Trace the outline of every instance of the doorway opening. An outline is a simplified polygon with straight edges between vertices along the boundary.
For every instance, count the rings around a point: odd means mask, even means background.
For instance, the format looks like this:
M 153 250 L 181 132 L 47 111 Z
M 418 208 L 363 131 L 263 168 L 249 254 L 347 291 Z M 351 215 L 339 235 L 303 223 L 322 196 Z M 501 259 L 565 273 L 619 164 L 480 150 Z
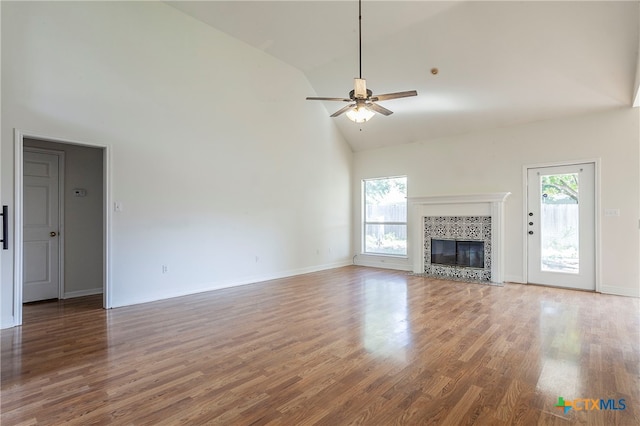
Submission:
M 110 308 L 109 281 L 109 231 L 108 189 L 109 163 L 108 147 L 98 145 L 28 134 L 15 130 L 15 196 L 16 200 L 14 286 L 14 325 L 22 325 L 22 303 L 46 303 L 40 301 L 51 300 L 58 304 L 63 299 L 87 297 L 95 301 L 101 298 L 103 308 Z

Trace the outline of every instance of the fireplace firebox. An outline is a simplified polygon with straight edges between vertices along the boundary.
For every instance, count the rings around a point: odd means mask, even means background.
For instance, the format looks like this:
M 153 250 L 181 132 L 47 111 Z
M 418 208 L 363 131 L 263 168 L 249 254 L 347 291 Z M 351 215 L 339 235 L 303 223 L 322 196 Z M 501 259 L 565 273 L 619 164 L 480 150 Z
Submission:
M 438 239 L 431 238 L 431 264 L 447 265 L 459 267 L 478 268 L 484 268 L 484 241 L 462 240 Z

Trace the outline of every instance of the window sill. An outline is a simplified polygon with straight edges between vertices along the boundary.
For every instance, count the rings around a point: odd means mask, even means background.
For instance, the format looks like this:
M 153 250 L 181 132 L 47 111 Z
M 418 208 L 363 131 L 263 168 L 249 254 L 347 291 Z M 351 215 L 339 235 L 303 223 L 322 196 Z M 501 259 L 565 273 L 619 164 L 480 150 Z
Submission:
M 356 265 L 381 268 L 399 270 L 408 271 L 412 271 L 412 263 L 408 256 L 396 255 L 385 255 L 365 253 L 361 253 L 354 256 L 354 264 Z
M 362 252 L 357 255 L 359 256 L 367 256 L 374 257 L 391 258 L 404 259 L 408 259 L 408 255 L 398 255 L 390 254 L 374 253 Z

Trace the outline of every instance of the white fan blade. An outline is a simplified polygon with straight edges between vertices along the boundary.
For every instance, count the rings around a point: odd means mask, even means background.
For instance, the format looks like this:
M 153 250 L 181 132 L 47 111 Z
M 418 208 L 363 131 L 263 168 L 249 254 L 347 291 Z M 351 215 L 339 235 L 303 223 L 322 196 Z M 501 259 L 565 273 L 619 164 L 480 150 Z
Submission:
M 409 97 L 413 96 L 417 96 L 417 91 L 413 90 L 409 91 L 399 92 L 373 96 L 371 97 L 371 101 L 375 102 L 376 101 L 381 101 L 399 98 Z
M 393 114 L 393 111 L 387 109 L 381 106 L 374 103 L 370 103 L 366 105 L 369 109 L 386 116 Z
M 351 102 L 351 99 L 345 98 L 340 98 L 320 97 L 307 97 L 306 100 L 312 100 L 331 101 L 336 101 Z
M 336 117 L 353 108 L 357 105 L 355 104 L 351 104 L 342 108 L 331 115 L 329 116 L 332 117 Z

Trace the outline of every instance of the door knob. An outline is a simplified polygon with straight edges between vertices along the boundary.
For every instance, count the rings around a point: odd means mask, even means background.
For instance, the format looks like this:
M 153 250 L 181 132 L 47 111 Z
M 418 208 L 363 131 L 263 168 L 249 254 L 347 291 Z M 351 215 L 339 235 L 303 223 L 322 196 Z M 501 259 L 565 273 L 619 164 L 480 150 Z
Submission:
M 57 233 L 53 231 L 51 232 L 50 233 L 50 237 L 54 237 L 58 234 Z

